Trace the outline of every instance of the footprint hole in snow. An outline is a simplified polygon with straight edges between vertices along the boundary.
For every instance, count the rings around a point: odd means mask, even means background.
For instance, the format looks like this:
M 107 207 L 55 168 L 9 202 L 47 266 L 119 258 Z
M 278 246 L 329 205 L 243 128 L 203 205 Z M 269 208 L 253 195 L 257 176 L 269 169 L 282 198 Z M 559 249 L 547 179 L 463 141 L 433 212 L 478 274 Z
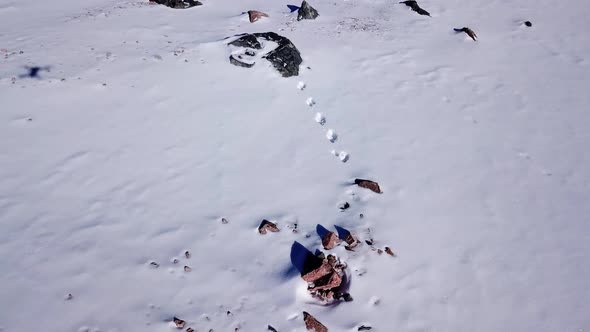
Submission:
M 333 143 L 338 139 L 338 135 L 336 133 L 333 129 L 329 129 L 326 134 L 326 138 L 332 143 Z
M 306 83 L 302 81 L 300 81 L 297 86 L 298 89 L 300 90 L 304 90 L 306 87 Z
M 311 107 L 315 105 L 316 104 L 315 100 L 311 97 L 310 97 L 306 100 L 306 104 Z

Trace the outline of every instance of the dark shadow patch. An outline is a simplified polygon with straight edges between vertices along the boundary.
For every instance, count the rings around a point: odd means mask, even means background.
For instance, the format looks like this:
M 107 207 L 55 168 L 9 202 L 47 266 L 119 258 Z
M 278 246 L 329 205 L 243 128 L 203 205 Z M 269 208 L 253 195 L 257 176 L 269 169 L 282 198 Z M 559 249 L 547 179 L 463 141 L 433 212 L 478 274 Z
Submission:
M 290 256 L 293 267 L 302 275 L 304 275 L 320 267 L 322 263 L 322 259 L 317 257 L 303 245 L 296 241 L 292 244 Z

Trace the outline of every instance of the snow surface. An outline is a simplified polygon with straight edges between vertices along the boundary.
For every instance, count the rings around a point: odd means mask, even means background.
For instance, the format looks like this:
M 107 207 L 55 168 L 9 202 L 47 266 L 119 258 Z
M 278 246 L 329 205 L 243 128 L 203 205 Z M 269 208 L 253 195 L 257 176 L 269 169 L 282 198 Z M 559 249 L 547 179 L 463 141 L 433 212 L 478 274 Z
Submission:
M 311 1 L 320 14 L 318 20 L 297 22 L 284 3 L 261 0 L 203 0 L 205 5 L 187 10 L 175 10 L 139 1 L 89 0 L 0 0 L 0 328 L 1 332 L 40 331 L 173 331 L 170 322 L 175 315 L 199 331 L 264 331 L 269 323 L 279 331 L 305 331 L 301 311 L 308 311 L 332 331 L 354 331 L 363 323 L 378 331 L 590 331 L 590 112 L 590 4 L 586 1 L 519 0 L 418 1 L 433 17 L 421 16 L 392 0 Z M 294 240 L 313 250 L 322 247 L 314 229 L 318 223 L 333 231 L 335 224 L 350 230 L 362 239 L 374 238 L 376 247 L 390 246 L 398 257 L 377 254 L 365 244 L 353 253 L 338 247 L 332 251 L 348 264 L 352 301 L 328 307 L 306 299 L 305 284 L 289 261 Z M 283 78 L 264 60 L 249 69 L 230 66 L 224 38 L 240 33 L 273 31 L 290 38 L 304 58 L 299 77 Z M 383 195 L 351 185 L 356 177 L 379 181 Z M 276 222 L 282 232 L 259 235 L 255 229 L 263 218 Z M 258 9 L 271 15 L 251 25 L 241 12 Z M 477 43 L 452 29 L 468 26 L 480 36 Z M 40 66 L 38 77 L 29 78 L 25 66 Z M 334 144 L 325 139 L 329 127 L 339 134 Z M 317 126 L 315 112 L 325 115 L 326 126 Z M 346 164 L 330 153 L 349 153 Z M 311 95 L 315 104 L 311 113 L 305 103 Z M 348 201 L 352 207 L 343 212 L 337 207 Z

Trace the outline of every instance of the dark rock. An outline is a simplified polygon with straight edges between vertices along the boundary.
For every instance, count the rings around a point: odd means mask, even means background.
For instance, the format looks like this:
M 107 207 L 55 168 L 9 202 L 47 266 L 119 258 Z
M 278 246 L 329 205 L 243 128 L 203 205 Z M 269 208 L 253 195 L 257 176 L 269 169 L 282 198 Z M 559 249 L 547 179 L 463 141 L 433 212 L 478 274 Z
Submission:
M 275 328 L 270 325 L 268 325 L 267 329 L 272 332 L 278 332 Z
M 195 0 L 150 0 L 150 2 L 153 2 L 159 4 L 164 5 L 171 8 L 180 9 L 185 9 L 193 7 L 202 5 L 203 4 L 199 1 Z
M 532 25 L 533 24 L 529 21 L 527 21 L 523 23 L 528 27 L 531 27 Z
M 359 327 L 358 327 L 357 331 L 368 331 L 372 329 L 372 327 L 363 325 Z
M 298 11 L 298 15 L 297 20 L 299 21 L 303 19 L 316 19 L 319 15 L 318 11 L 311 6 L 308 2 L 304 0 Z
M 229 43 L 228 45 L 230 45 L 238 47 L 245 47 L 257 49 L 262 49 L 262 46 L 255 36 L 251 34 L 247 34 Z
M 471 38 L 475 41 L 477 41 L 477 36 L 473 30 L 467 27 L 464 27 L 460 29 L 458 28 L 454 28 L 454 31 L 458 33 L 463 32 L 465 33 Z
M 412 9 L 414 11 L 421 15 L 430 16 L 430 13 L 423 9 L 418 5 L 417 1 L 413 0 L 407 0 L 409 1 L 405 1 L 399 2 L 406 5 Z
M 287 38 L 279 35 L 273 32 L 268 32 L 264 33 L 257 33 L 244 35 L 228 44 L 233 46 L 251 48 L 259 50 L 262 49 L 262 45 L 258 39 L 261 39 L 274 42 L 278 44 L 277 48 L 267 53 L 263 58 L 269 61 L 278 72 L 284 77 L 297 76 L 299 73 L 299 66 L 303 61 L 299 52 L 292 42 Z M 243 67 L 252 67 L 254 64 L 244 62 L 232 55 L 230 58 L 230 63 Z M 251 50 L 246 50 L 245 52 L 246 56 L 251 54 Z
M 229 60 L 230 58 L 230 63 L 236 66 L 247 68 L 250 68 L 254 66 L 256 64 L 254 63 L 250 63 L 244 62 L 236 58 L 232 55 L 230 55 Z
M 338 208 L 342 211 L 343 211 L 349 208 L 350 208 L 350 204 L 347 202 L 346 202 L 341 206 Z

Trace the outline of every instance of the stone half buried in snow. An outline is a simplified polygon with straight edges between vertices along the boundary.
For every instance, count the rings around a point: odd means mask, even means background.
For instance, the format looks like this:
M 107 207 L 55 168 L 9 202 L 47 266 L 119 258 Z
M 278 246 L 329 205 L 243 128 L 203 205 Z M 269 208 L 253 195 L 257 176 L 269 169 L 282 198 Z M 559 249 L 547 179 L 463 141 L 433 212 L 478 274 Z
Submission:
M 262 50 L 263 44 L 259 40 L 271 41 L 278 44 L 276 48 L 271 50 L 264 50 L 262 51 L 267 51 L 263 58 L 270 62 L 277 71 L 284 77 L 297 76 L 299 73 L 299 67 L 303 60 L 299 52 L 293 43 L 287 38 L 279 35 L 273 32 L 260 33 L 246 34 L 241 35 L 236 39 L 228 43 L 230 46 L 246 48 L 243 53 L 247 56 L 246 52 L 253 52 L 249 49 Z M 230 63 L 243 67 L 251 67 L 255 64 L 245 62 L 240 59 L 241 55 L 233 53 L 230 57 Z
M 262 234 L 267 234 L 267 232 L 279 232 L 279 229 L 276 224 L 265 219 L 264 219 L 258 228 L 259 233 Z
M 321 323 L 317 320 L 317 319 L 307 312 L 303 311 L 303 317 L 305 325 L 308 331 L 319 332 L 328 332 L 328 328 Z
M 185 321 L 176 317 L 173 317 L 173 321 L 175 325 L 178 329 L 183 329 L 186 323 Z
M 360 244 L 360 241 L 354 237 L 351 233 L 349 233 L 344 240 L 347 244 L 345 247 L 345 249 L 351 251 Z
M 250 22 L 253 23 L 264 17 L 268 17 L 268 14 L 255 10 L 250 10 L 246 13 L 248 13 Z
M 304 0 L 301 5 L 298 11 L 297 21 L 298 20 L 299 21 L 303 19 L 316 19 L 319 15 L 318 11 L 311 6 L 308 2 Z
M 376 193 L 382 193 L 378 183 L 370 180 L 360 179 L 355 179 L 355 184 L 359 186 L 360 187 L 368 189 Z
M 199 1 L 195 0 L 150 0 L 150 3 L 154 3 L 167 6 L 168 7 L 176 9 L 185 9 L 197 6 L 201 6 L 203 4 Z
M 338 236 L 333 232 L 328 232 L 322 239 L 322 243 L 325 250 L 330 250 L 334 248 L 337 244 L 339 240 Z

